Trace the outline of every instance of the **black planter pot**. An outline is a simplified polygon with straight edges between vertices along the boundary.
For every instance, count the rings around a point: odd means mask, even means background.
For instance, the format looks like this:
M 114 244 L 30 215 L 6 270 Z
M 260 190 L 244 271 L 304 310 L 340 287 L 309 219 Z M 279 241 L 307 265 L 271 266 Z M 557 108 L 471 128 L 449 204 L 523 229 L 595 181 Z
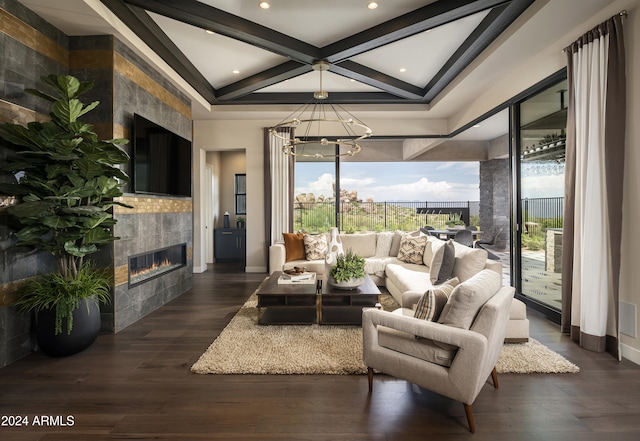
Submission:
M 98 335 L 101 327 L 101 322 L 99 305 L 94 300 L 81 299 L 78 307 L 73 313 L 73 326 L 70 334 L 67 333 L 67 322 L 65 317 L 62 323 L 62 332 L 55 336 L 55 309 L 42 311 L 36 314 L 36 331 L 37 341 L 39 349 L 49 356 L 58 357 L 71 355 L 79 352 L 89 347 L 94 342 Z

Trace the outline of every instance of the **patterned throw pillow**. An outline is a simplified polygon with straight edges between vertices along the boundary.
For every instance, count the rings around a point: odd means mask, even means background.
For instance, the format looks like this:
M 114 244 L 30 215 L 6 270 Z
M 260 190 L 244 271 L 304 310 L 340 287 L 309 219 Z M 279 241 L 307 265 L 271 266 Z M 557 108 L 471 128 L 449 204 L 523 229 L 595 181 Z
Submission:
M 397 258 L 401 261 L 408 263 L 418 264 L 422 264 L 425 247 L 428 238 L 426 235 L 412 236 L 405 234 L 400 242 L 400 246 Z
M 459 280 L 456 278 L 451 278 L 447 282 L 426 291 L 418 302 L 413 317 L 430 321 L 437 321 L 441 314 L 449 298 L 455 287 L 459 284 Z
M 304 245 L 306 257 L 307 260 L 317 260 L 324 259 L 327 253 L 328 247 L 326 236 L 322 234 L 317 235 L 313 235 L 306 234 L 304 237 Z

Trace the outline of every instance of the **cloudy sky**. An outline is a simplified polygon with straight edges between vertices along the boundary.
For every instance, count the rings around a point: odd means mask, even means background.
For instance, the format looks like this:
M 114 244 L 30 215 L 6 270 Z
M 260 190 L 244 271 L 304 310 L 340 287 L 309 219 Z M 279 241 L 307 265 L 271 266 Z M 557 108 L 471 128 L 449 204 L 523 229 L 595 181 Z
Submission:
M 375 202 L 390 201 L 479 201 L 479 164 L 475 162 L 452 162 L 374 163 L 352 162 L 341 164 L 341 188 L 351 191 L 357 191 L 359 199 L 365 200 L 371 197 Z M 322 195 L 326 197 L 332 195 L 332 185 L 334 178 L 334 165 L 330 163 L 306 163 L 296 163 L 296 173 L 295 194 L 312 193 L 316 196 Z M 549 176 L 528 175 L 523 178 L 522 196 L 530 198 L 563 196 L 564 176 L 561 174 Z
M 365 200 L 370 197 L 375 201 L 479 201 L 479 167 L 477 162 L 450 162 L 438 163 L 426 162 L 404 163 L 353 163 L 341 163 L 341 188 L 350 191 L 356 190 L 360 199 Z M 295 194 L 306 193 L 328 196 L 332 195 L 332 183 L 334 179 L 333 163 L 297 163 Z

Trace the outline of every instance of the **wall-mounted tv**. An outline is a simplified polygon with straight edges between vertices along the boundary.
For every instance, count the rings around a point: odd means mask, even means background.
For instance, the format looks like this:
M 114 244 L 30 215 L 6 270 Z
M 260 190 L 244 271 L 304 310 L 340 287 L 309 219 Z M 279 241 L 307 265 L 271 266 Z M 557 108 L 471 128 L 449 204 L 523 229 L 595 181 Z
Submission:
M 148 194 L 191 197 L 192 158 L 192 146 L 190 141 L 135 113 L 133 132 L 133 172 L 134 192 Z

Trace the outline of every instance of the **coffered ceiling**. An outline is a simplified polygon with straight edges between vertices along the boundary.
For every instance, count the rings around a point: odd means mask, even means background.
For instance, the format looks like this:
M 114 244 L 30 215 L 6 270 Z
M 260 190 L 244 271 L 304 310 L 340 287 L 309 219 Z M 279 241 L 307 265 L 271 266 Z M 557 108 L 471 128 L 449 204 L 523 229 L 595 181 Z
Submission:
M 213 105 L 303 103 L 310 100 L 310 93 L 320 88 L 320 74 L 313 70 L 313 64 L 320 60 L 329 62 L 329 71 L 323 74 L 323 89 L 330 92 L 331 101 L 341 103 L 429 103 L 531 4 L 534 0 L 446 0 L 434 1 L 402 0 L 380 2 L 377 9 L 369 9 L 365 0 L 325 0 L 321 1 L 271 0 L 269 9 L 260 9 L 258 1 L 204 0 L 101 0 L 113 12 Z
M 158 66 L 193 98 L 194 119 L 239 118 L 258 118 L 270 110 L 269 118 L 276 119 L 275 112 L 289 112 L 293 104 L 309 102 L 314 92 L 320 90 L 321 73 L 312 68 L 317 61 L 329 62 L 329 70 L 322 73 L 322 87 L 332 102 L 349 105 L 365 116 L 370 112 L 393 112 L 394 117 L 447 118 L 463 111 L 473 99 L 500 81 L 508 81 L 508 74 L 533 57 L 558 44 L 568 44 L 574 36 L 567 33 L 610 4 L 607 0 L 379 0 L 377 9 L 368 9 L 369 0 L 271 0 L 269 9 L 261 9 L 257 0 L 18 0 L 69 35 L 113 34 Z M 560 49 L 554 49 L 554 57 L 560 56 Z

